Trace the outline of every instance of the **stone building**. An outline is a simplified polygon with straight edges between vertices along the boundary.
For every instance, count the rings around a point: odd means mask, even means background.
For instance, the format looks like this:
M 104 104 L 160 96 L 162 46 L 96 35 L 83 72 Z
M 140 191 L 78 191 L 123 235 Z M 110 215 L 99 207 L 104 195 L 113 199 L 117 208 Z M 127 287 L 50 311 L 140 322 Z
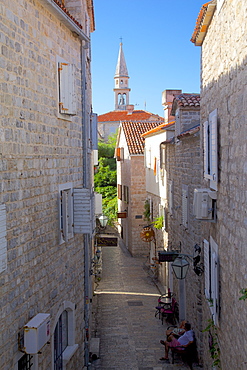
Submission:
M 129 103 L 130 98 L 129 77 L 126 63 L 124 55 L 122 43 L 120 43 L 119 53 L 114 78 L 114 82 L 115 86 L 113 90 L 114 92 L 115 110 L 110 112 L 105 113 L 98 116 L 98 128 L 99 138 L 106 141 L 110 135 L 117 133 L 120 123 L 124 121 L 129 121 L 129 122 L 146 120 L 151 121 L 158 121 L 162 122 L 163 118 L 155 114 L 148 112 L 144 110 L 135 110 L 133 105 Z
M 140 121 L 132 122 L 127 121 L 120 124 L 116 146 L 117 173 L 118 201 L 118 222 L 119 232 L 126 246 L 133 256 L 142 255 L 147 255 L 149 250 L 148 242 L 143 241 L 140 237 L 140 233 L 147 222 L 144 218 L 144 206 L 146 199 L 144 160 L 144 140 L 141 135 L 160 124 L 157 122 Z
M 208 319 L 212 319 L 213 323 L 209 332 L 204 333 L 205 361 L 205 369 L 210 368 L 213 361 L 210 355 L 209 347 L 216 333 L 220 354 L 216 357 L 220 362 L 221 369 L 246 369 L 247 363 L 247 349 L 246 340 L 247 310 L 246 301 L 238 299 L 243 296 L 242 289 L 246 292 L 247 279 L 246 270 L 247 257 L 246 248 L 247 231 L 246 222 L 246 185 L 247 181 L 246 168 L 247 147 L 246 142 L 247 90 L 247 46 L 246 42 L 247 26 L 247 6 L 245 1 L 218 0 L 208 2 L 201 8 L 191 40 L 196 46 L 201 46 L 201 155 L 204 165 L 201 175 L 205 192 L 205 201 L 207 205 L 207 210 L 201 223 L 202 231 L 202 241 L 204 256 L 205 273 L 203 305 L 204 327 L 208 325 Z M 209 209 L 213 206 L 214 216 Z M 210 195 L 214 195 L 213 202 Z
M 91 111 L 90 40 L 90 32 L 94 30 L 93 2 L 89 0 L 74 1 L 70 0 L 48 0 L 26 1 L 9 0 L 0 4 L 1 14 L 1 40 L 0 87 L 1 91 L 0 158 L 1 179 L 0 188 L 0 293 L 1 300 L 0 343 L 0 368 L 4 370 L 11 369 L 81 369 L 88 364 L 88 336 L 90 320 L 90 252 L 93 241 L 93 215 L 92 152 L 97 149 L 95 137 L 96 123 Z
M 158 251 L 177 251 L 185 255 L 191 266 L 185 280 L 178 282 L 173 273 L 170 262 L 161 262 L 158 268 L 159 272 L 158 276 L 166 291 L 170 288 L 179 304 L 180 320 L 186 319 L 192 323 L 198 342 L 198 349 L 202 358 L 201 322 L 202 323 L 201 301 L 202 277 L 195 274 L 193 257 L 198 254 L 198 248 L 201 242 L 200 225 L 193 217 L 193 203 L 194 189 L 200 186 L 201 163 L 200 156 L 200 95 L 183 93 L 173 94 L 173 90 L 164 90 L 163 95 L 163 102 L 168 106 L 167 115 L 175 119 L 164 126 L 159 126 L 159 130 L 152 130 L 144 134 L 145 140 L 146 176 L 146 184 L 147 196 L 152 200 L 153 208 L 158 216 L 163 216 L 162 238 L 158 240 L 155 258 L 160 260 Z M 197 274 L 202 275 L 201 264 L 197 264 Z M 170 105 L 171 96 L 173 98 Z M 157 162 L 157 167 L 153 166 Z

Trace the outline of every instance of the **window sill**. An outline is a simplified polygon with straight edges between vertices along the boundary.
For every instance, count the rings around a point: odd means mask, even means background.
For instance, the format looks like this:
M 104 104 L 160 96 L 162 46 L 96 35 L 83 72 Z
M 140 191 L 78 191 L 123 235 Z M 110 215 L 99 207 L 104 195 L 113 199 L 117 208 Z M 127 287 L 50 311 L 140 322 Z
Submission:
M 78 344 L 75 344 L 71 346 L 67 346 L 63 353 L 63 364 L 65 368 L 67 364 L 70 360 L 76 351 L 78 347 Z

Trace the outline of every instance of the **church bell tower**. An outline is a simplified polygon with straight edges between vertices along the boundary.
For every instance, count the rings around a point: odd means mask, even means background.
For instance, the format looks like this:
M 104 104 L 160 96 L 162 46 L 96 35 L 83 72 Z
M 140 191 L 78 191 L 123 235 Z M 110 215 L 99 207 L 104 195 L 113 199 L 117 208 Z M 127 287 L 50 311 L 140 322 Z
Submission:
M 115 95 L 115 110 L 126 110 L 128 105 L 129 105 L 129 93 L 131 89 L 128 87 L 128 83 L 129 77 L 124 55 L 122 46 L 122 42 L 121 41 L 120 45 L 116 70 L 114 78 L 115 82 L 115 87 L 113 91 L 114 91 Z

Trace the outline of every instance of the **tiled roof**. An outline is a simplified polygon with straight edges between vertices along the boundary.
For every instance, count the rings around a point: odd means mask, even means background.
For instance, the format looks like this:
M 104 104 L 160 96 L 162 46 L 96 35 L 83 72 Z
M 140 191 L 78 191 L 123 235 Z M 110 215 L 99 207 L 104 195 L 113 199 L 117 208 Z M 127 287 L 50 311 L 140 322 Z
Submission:
M 144 137 L 150 134 L 160 131 L 169 127 L 173 125 L 174 125 L 175 121 L 171 121 L 173 122 L 165 123 L 164 123 L 154 128 L 147 132 L 146 132 L 143 134 L 141 135 Z
M 194 94 L 182 93 L 184 94 L 177 95 L 174 100 L 178 102 L 176 103 L 181 107 L 196 107 L 200 106 L 200 95 L 198 94 Z
M 81 29 L 83 29 L 82 25 L 73 17 L 60 0 L 51 0 L 56 4 L 57 4 L 68 17 Z M 92 0 L 87 0 L 87 6 L 90 14 L 91 26 L 91 31 L 92 33 L 95 29 L 94 18 L 94 10 Z
M 160 121 L 164 121 L 164 119 L 158 115 L 142 110 L 133 110 L 131 113 L 126 110 L 122 111 L 112 111 L 98 116 L 98 123 L 105 122 L 109 122 L 130 121 L 141 121 L 145 120 L 154 121 L 158 120 Z
M 160 122 L 136 121 L 128 121 L 120 123 L 124 132 L 128 147 L 130 155 L 137 154 L 144 154 L 144 144 L 145 140 L 142 136 L 142 134 L 158 126 Z
M 194 94 L 185 93 L 175 96 L 175 97 L 173 101 L 171 113 L 174 117 L 176 109 L 179 107 L 187 108 L 194 107 L 200 107 L 200 94 Z
M 191 127 L 191 128 L 186 130 L 182 132 L 178 135 L 178 138 L 190 135 L 193 135 L 200 130 L 200 124 L 195 125 L 197 126 Z
M 216 2 L 217 1 L 213 0 L 202 5 L 201 9 L 198 16 L 192 37 L 190 41 L 196 45 L 197 46 L 201 46 L 203 42 L 204 38 L 206 34 L 215 10 L 216 6 Z

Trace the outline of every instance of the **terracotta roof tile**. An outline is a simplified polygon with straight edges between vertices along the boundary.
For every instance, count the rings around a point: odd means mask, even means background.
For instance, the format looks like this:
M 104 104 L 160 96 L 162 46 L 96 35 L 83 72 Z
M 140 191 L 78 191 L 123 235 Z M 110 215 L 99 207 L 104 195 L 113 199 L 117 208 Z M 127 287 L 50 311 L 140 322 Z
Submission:
M 159 126 L 160 122 L 140 121 L 126 121 L 121 123 L 122 128 L 124 132 L 128 147 L 130 154 L 144 154 L 144 144 L 145 140 L 142 136 L 145 132 L 149 131 L 158 126 Z
M 196 45 L 197 46 L 201 46 L 210 23 L 214 13 L 214 11 L 216 7 L 216 2 L 217 1 L 213 0 L 202 5 L 201 9 L 197 18 L 195 27 L 190 41 Z
M 181 94 L 177 96 L 176 96 L 174 100 L 178 102 L 176 103 L 181 107 L 199 107 L 200 105 L 200 95 L 198 94 L 191 94 L 183 93 L 185 94 Z
M 154 121 L 158 120 L 160 121 L 164 121 L 164 119 L 158 115 L 142 110 L 136 110 L 132 111 L 132 113 L 126 110 L 122 111 L 112 111 L 98 116 L 98 123 L 105 122 L 129 121 L 133 122 L 134 121 L 141 121 L 145 120 Z

